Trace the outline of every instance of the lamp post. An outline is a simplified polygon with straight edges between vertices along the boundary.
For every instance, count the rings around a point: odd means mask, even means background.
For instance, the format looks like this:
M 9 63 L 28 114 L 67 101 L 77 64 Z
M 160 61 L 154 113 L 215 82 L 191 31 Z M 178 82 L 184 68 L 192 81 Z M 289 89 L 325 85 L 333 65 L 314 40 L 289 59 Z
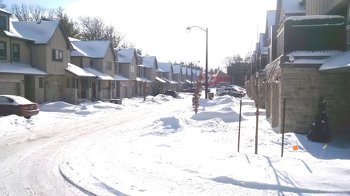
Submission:
M 208 28 L 205 28 L 205 29 L 201 27 L 197 26 L 192 26 L 185 28 L 189 31 L 193 28 L 197 28 L 201 30 L 206 32 L 206 55 L 205 72 L 205 99 L 208 99 L 208 94 L 207 96 L 208 88 Z

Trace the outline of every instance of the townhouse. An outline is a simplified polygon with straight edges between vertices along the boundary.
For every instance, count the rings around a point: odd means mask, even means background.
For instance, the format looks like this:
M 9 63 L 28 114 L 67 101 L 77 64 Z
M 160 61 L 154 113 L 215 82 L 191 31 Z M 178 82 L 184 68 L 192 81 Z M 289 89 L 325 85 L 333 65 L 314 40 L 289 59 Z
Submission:
M 172 65 L 173 67 L 173 71 L 172 80 L 176 82 L 177 84 L 176 88 L 173 90 L 180 91 L 183 89 L 183 85 L 184 83 L 181 79 L 182 72 L 181 65 L 182 64 L 174 64 Z
M 178 82 L 172 80 L 173 72 L 174 74 L 172 63 L 168 62 L 158 62 L 158 67 L 157 74 L 162 80 L 166 81 L 165 89 L 163 89 L 163 93 L 166 90 L 176 90 L 178 85 Z
M 268 24 L 264 39 L 260 40 L 263 44 L 256 45 L 268 48 L 266 64 L 261 59 L 263 53 L 259 53 L 263 48 L 256 48 L 256 62 L 258 72 L 247 82 L 246 87 L 252 89 L 249 91 L 254 92 L 253 88 L 257 86 L 263 99 L 258 100 L 265 103 L 267 118 L 271 118 L 272 126 L 280 130 L 282 126 L 282 115 L 285 111 L 285 131 L 304 133 L 308 132 L 311 124 L 315 119 L 319 111 L 318 104 L 320 99 L 325 98 L 327 102 L 327 106 L 331 135 L 349 131 L 349 124 L 350 111 L 346 109 L 350 107 L 350 74 L 348 66 L 350 62 L 350 55 L 348 51 L 349 39 L 349 2 L 344 0 L 331 1 L 317 0 L 296 1 L 278 0 L 275 15 L 275 20 L 271 19 L 273 12 L 267 13 Z M 284 111 L 283 104 L 286 99 L 286 106 Z
M 110 100 L 140 96 L 154 95 L 170 90 L 182 91 L 186 83 L 192 83 L 200 72 L 186 66 L 169 63 L 158 63 L 156 56 L 139 56 L 134 48 L 113 49 L 110 41 L 96 40 L 91 41 L 69 38 L 65 33 L 59 21 L 53 20 L 44 20 L 27 22 L 11 20 L 11 13 L 0 8 L 0 93 L 19 95 L 39 103 L 58 101 L 63 101 L 76 104 L 86 100 Z
M 67 80 L 67 87 L 70 86 L 75 87 L 73 92 L 74 94 L 74 98 L 71 102 L 81 99 L 96 100 L 108 100 L 117 98 L 117 88 L 116 79 L 114 78 L 115 70 L 115 59 L 116 59 L 114 51 L 110 41 L 102 40 L 83 41 L 71 38 L 70 39 L 74 49 L 71 53 L 71 62 L 66 70 L 70 73 L 70 77 Z
M 122 98 L 129 98 L 134 97 L 136 96 L 137 88 L 136 84 L 137 72 L 137 65 L 141 63 L 138 63 L 139 59 L 136 52 L 136 49 L 132 48 L 123 48 L 116 51 L 115 52 L 117 57 L 116 66 L 117 64 L 116 75 L 117 73 L 116 80 L 118 81 L 119 91 L 119 97 Z
M 137 76 L 142 78 L 139 80 L 143 81 L 144 87 L 145 89 L 144 94 L 147 95 L 154 95 L 158 92 L 157 91 L 156 70 L 158 69 L 158 62 L 156 57 L 154 56 L 146 56 L 142 57 L 142 66 L 139 66 L 140 72 Z
M 65 71 L 70 60 L 70 51 L 72 47 L 61 26 L 59 21 L 46 21 L 24 22 L 10 20 L 10 13 L 1 10 L 2 21 L 5 21 L 6 25 L 1 25 L 5 27 L 1 36 L 2 53 L 1 66 L 0 72 L 3 79 L 1 83 L 2 88 L 1 92 L 20 95 L 37 102 L 45 102 L 70 99 L 69 94 L 66 93 L 66 75 Z M 8 73 L 10 68 L 13 73 Z
M 11 13 L 4 10 L 0 9 L 0 26 L 1 30 L 0 39 L 0 90 L 1 94 L 9 94 L 25 96 L 31 100 L 35 100 L 35 95 L 26 89 L 30 88 L 29 83 L 34 83 L 33 86 L 40 90 L 39 87 L 43 89 L 44 83 L 43 78 L 48 74 L 44 71 L 34 67 L 31 58 L 31 53 L 32 49 L 31 47 L 35 42 L 34 40 L 24 37 L 18 33 L 14 33 L 11 20 L 10 19 Z M 40 86 L 39 83 L 39 78 L 40 80 Z

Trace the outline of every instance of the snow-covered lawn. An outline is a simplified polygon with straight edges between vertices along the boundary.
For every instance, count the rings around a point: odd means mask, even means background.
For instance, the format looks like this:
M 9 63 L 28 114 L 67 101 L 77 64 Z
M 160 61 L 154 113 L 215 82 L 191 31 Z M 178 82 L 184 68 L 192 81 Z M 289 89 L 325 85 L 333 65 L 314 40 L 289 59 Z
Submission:
M 72 124 L 86 120 L 103 118 L 107 115 L 114 116 L 119 126 L 108 126 L 71 144 L 65 153 L 58 168 L 65 178 L 88 193 L 99 195 L 315 195 L 350 195 L 350 139 L 334 138 L 329 144 L 315 143 L 308 141 L 305 135 L 289 133 L 285 134 L 284 156 L 281 158 L 281 134 L 274 132 L 264 114 L 264 110 L 260 110 L 258 144 L 258 154 L 255 154 L 255 109 L 253 101 L 248 98 L 243 98 L 241 130 L 240 152 L 237 152 L 238 138 L 239 100 L 228 96 L 216 97 L 212 100 L 201 99 L 198 114 L 194 114 L 191 104 L 192 95 L 180 94 L 181 98 L 175 99 L 168 96 L 147 97 L 146 101 L 140 98 L 124 99 L 122 105 L 106 103 L 87 103 L 76 106 L 61 102 L 42 104 L 40 113 L 29 120 L 15 116 L 0 117 L 0 138 L 32 131 L 36 128 L 49 129 L 52 124 Z

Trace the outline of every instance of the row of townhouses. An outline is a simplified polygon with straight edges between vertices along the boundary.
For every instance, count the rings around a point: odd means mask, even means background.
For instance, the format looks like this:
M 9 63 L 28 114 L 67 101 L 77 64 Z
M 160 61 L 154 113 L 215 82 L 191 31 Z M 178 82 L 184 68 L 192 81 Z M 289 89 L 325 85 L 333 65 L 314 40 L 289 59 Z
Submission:
M 106 100 L 139 96 L 155 95 L 166 90 L 182 90 L 191 86 L 200 74 L 200 69 L 177 64 L 158 62 L 156 56 L 139 56 L 134 48 L 114 49 L 109 41 L 83 41 L 67 37 L 59 21 L 42 21 L 26 22 L 12 20 L 11 13 L 0 8 L 0 94 L 20 95 L 38 103 L 56 101 L 65 101 L 71 103 L 78 103 L 83 100 Z
M 256 72 L 246 84 L 250 96 L 259 101 L 259 105 L 265 108 L 267 117 L 271 119 L 272 127 L 281 129 L 283 125 L 283 112 L 285 112 L 284 127 L 286 131 L 302 133 L 308 132 L 311 124 L 319 113 L 319 100 L 324 97 L 327 102 L 327 112 L 331 134 L 349 133 L 350 129 L 350 50 L 350 2 L 346 0 L 277 0 L 276 10 L 271 10 L 267 12 L 265 33 L 261 34 L 255 53 Z M 254 91 L 258 85 L 260 96 Z M 286 105 L 284 110 L 284 100 L 286 100 Z

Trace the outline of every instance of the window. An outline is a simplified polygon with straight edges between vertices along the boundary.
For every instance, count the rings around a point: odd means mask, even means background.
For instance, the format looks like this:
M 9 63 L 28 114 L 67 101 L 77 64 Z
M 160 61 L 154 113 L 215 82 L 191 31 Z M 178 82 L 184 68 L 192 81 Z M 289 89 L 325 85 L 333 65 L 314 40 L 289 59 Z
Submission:
M 44 78 L 40 77 L 39 80 L 39 88 L 44 88 Z
M 5 30 L 7 30 L 7 23 L 6 25 L 7 21 L 7 17 L 5 16 L 0 16 L 0 29 Z
M 3 104 L 11 103 L 8 98 L 4 97 L 0 97 L 0 103 L 5 103 Z
M 19 44 L 13 44 L 13 61 L 20 61 L 20 48 Z
M 133 73 L 135 72 L 135 66 L 133 66 L 131 65 L 130 67 L 131 71 L 130 69 L 131 73 Z
M 6 43 L 7 42 L 0 41 L 0 59 L 5 60 L 7 59 Z
M 52 60 L 54 61 L 58 61 L 62 62 L 63 60 L 63 52 L 62 50 L 54 49 L 52 51 Z

